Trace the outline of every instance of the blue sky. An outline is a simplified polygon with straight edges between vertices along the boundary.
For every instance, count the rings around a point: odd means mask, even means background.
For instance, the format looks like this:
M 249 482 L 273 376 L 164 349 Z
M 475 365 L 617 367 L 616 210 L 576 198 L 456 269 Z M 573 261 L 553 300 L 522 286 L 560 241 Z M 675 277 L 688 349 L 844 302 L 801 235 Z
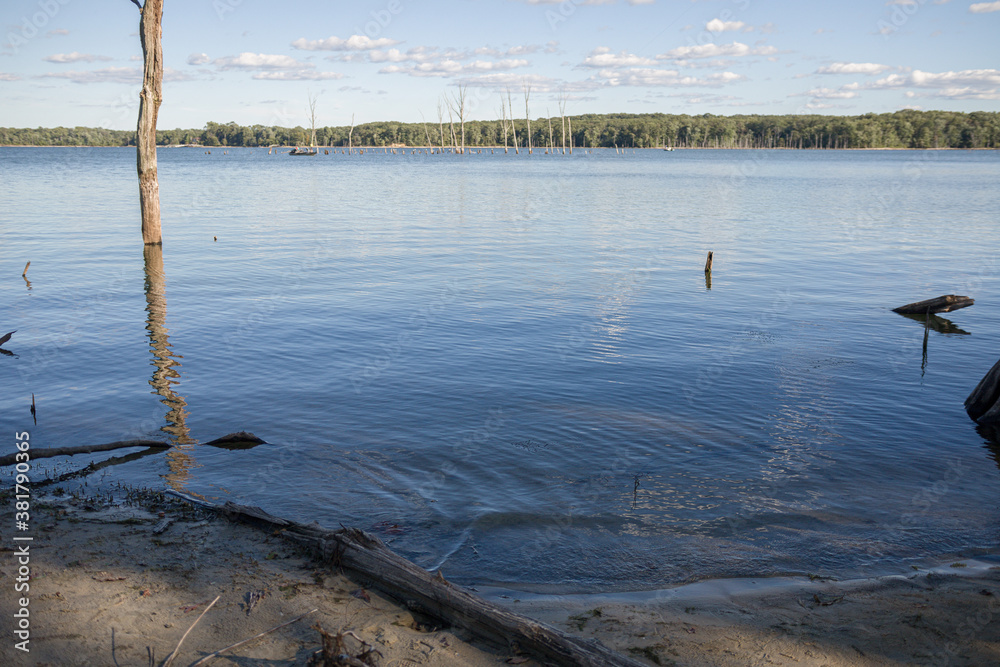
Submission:
M 531 116 L 556 115 L 562 100 L 568 113 L 649 112 L 702 114 L 789 113 L 859 114 L 904 108 L 1000 111 L 1000 3 L 963 0 L 848 0 L 836 3 L 751 0 L 529 0 L 363 1 L 165 0 L 163 35 L 166 75 L 159 127 L 202 128 L 207 121 L 289 125 L 307 125 L 306 100 L 317 95 L 317 124 L 337 125 L 378 120 L 436 120 L 440 99 L 467 85 L 471 119 L 498 118 L 501 91 L 510 87 L 517 115 L 524 116 L 523 86 L 531 85 Z M 97 126 L 126 130 L 135 126 L 141 62 L 137 7 L 128 0 L 3 0 L 0 16 L 0 127 Z

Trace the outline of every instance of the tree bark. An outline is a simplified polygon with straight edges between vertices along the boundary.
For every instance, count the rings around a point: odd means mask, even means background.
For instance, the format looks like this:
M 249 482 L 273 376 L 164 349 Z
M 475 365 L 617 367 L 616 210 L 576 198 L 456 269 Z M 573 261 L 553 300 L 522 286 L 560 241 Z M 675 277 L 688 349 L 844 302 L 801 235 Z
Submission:
M 139 184 L 143 242 L 147 245 L 162 243 L 156 148 L 156 130 L 158 111 L 162 98 L 163 59 L 161 41 L 162 33 L 161 29 L 163 0 L 146 0 L 141 10 L 140 31 L 144 62 L 143 86 L 141 91 L 137 132 L 137 168 Z

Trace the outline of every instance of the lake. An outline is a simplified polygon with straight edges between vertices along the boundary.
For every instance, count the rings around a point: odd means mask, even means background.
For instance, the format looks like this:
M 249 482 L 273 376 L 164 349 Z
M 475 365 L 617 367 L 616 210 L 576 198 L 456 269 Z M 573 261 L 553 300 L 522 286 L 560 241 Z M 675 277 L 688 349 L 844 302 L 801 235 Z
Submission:
M 109 466 L 89 478 L 185 490 L 215 500 L 256 504 L 281 517 L 368 529 L 425 568 L 441 567 L 449 580 L 539 590 L 603 591 L 649 589 L 701 578 L 799 573 L 846 577 L 908 570 L 910 565 L 995 552 L 1000 524 L 1000 448 L 984 439 L 963 410 L 962 401 L 1000 356 L 1000 155 L 983 151 L 575 151 L 573 155 L 334 154 L 292 158 L 258 149 L 159 149 L 164 244 L 160 253 L 141 246 L 134 150 L 109 148 L 0 148 L 0 333 L 17 329 L 0 360 L 0 422 L 6 434 L 29 429 L 34 447 L 92 444 L 139 437 L 171 440 L 181 447 Z M 936 318 L 923 353 L 924 321 L 890 312 L 897 305 L 950 293 L 975 297 L 975 306 Z M 240 451 L 198 445 L 238 429 L 251 431 L 269 443 Z M 100 456 L 38 462 L 35 475 L 67 473 Z M 702 270 L 709 249 L 716 257 L 710 282 Z M 34 393 L 38 425 L 28 411 Z

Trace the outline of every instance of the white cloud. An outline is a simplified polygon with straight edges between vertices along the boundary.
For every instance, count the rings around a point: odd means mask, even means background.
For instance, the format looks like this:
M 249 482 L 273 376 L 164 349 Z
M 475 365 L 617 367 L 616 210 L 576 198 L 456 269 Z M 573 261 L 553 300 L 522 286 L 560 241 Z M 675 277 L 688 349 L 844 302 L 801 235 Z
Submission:
M 618 70 L 610 69 L 602 70 L 590 79 L 611 87 L 624 86 L 701 86 L 716 87 L 737 81 L 742 80 L 743 76 L 730 72 L 715 73 L 703 78 L 682 75 L 676 70 L 669 70 L 650 68 L 632 68 L 627 70 Z
M 89 54 L 85 54 L 76 52 L 72 52 L 67 54 L 55 54 L 43 58 L 44 61 L 63 64 L 69 63 L 80 62 L 111 61 L 111 57 Z
M 439 62 L 427 62 L 407 66 L 401 65 L 389 65 L 381 69 L 379 73 L 391 74 L 397 73 L 420 77 L 430 77 L 437 76 L 441 77 L 456 76 L 486 72 L 508 70 L 528 66 L 530 61 L 519 59 L 504 59 L 495 61 L 478 60 L 467 63 L 463 63 L 457 60 L 443 60 Z
M 606 5 L 615 4 L 618 0 L 571 0 L 574 5 Z M 566 0 L 517 0 L 525 4 L 534 5 L 560 5 L 568 1 Z M 654 4 L 655 0 L 627 0 L 627 4 L 634 6 L 637 5 L 647 5 Z
M 460 78 L 457 82 L 463 85 L 478 88 L 492 88 L 501 89 L 506 86 L 519 86 L 523 83 L 527 83 L 534 92 L 546 93 L 558 90 L 577 90 L 574 85 L 567 86 L 561 84 L 553 78 L 536 74 L 525 74 L 510 72 L 492 72 L 492 73 Z
M 0 81 L 14 81 L 21 80 L 19 76 L 12 74 L 0 72 Z
M 917 0 L 887 0 L 885 3 L 886 6 L 898 5 L 903 6 L 909 6 L 918 4 Z
M 41 74 L 39 78 L 61 78 L 69 80 L 75 83 L 85 84 L 96 83 L 113 83 L 136 84 L 141 83 L 141 69 L 129 67 L 111 67 L 105 69 L 82 71 L 71 71 Z
M 777 48 L 770 46 L 761 46 L 753 48 L 740 42 L 735 42 L 728 44 L 717 45 L 713 43 L 707 44 L 678 47 L 658 56 L 657 59 L 684 59 L 730 57 L 740 57 L 750 55 L 770 55 L 778 52 Z
M 286 81 L 321 80 L 341 79 L 345 76 L 341 73 L 329 72 L 320 72 L 304 70 L 298 71 L 272 71 L 258 72 L 251 77 L 257 80 Z
M 605 47 L 599 47 L 594 49 L 590 55 L 586 57 L 580 66 L 585 67 L 599 68 L 616 67 L 634 67 L 648 65 L 655 65 L 656 61 L 652 59 L 627 53 L 625 50 L 617 54 L 611 53 L 609 48 Z
M 59 78 L 66 79 L 78 84 L 109 83 L 128 84 L 132 85 L 141 83 L 142 73 L 141 68 L 125 67 L 111 67 L 103 69 L 82 71 L 71 71 L 38 75 L 38 78 Z M 169 68 L 164 68 L 164 82 L 178 82 L 193 80 L 191 75 Z
M 904 74 L 893 74 L 864 86 L 870 89 L 881 89 L 916 88 L 934 90 L 933 96 L 951 99 L 966 99 L 995 100 L 1000 99 L 1000 70 L 992 69 L 953 71 L 934 73 L 917 70 Z
M 189 55 L 187 60 L 187 64 L 191 65 L 196 66 L 207 64 L 211 61 L 207 54 L 203 53 L 193 53 Z
M 715 18 L 706 24 L 705 29 L 710 32 L 738 31 L 744 28 L 747 25 L 741 21 L 723 21 L 717 18 Z
M 301 38 L 292 42 L 291 46 L 296 49 L 314 51 L 318 50 L 333 51 L 363 51 L 394 46 L 401 42 L 387 38 L 373 39 L 365 35 L 353 35 L 345 40 L 335 36 L 320 40 L 308 40 Z
M 269 70 L 273 71 L 311 69 L 316 66 L 301 62 L 287 55 L 254 54 L 249 52 L 245 52 L 235 56 L 229 56 L 216 59 L 213 64 L 221 70 L 229 70 L 233 69 L 244 70 Z
M 823 87 L 819 87 L 805 92 L 798 95 L 806 96 L 818 99 L 851 99 L 858 96 L 857 90 L 846 90 L 842 88 L 838 90 Z
M 969 12 L 974 13 L 990 13 L 1000 11 L 1000 1 L 995 2 L 989 2 L 977 3 L 970 5 Z
M 849 63 L 837 62 L 827 66 L 821 67 L 816 72 L 820 74 L 857 74 L 876 75 L 892 68 L 889 66 L 872 63 Z

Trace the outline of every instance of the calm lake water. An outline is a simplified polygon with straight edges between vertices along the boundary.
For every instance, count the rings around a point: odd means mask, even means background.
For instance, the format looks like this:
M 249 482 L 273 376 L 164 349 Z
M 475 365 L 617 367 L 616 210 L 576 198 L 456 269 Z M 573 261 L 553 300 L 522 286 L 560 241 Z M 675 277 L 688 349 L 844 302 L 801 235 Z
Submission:
M 1000 156 L 995 152 L 783 151 L 578 151 L 572 156 L 341 154 L 297 159 L 249 149 L 160 149 L 163 253 L 143 256 L 132 149 L 0 149 L 0 333 L 18 329 L 0 360 L 0 425 L 6 434 L 28 429 L 34 447 L 98 443 L 135 437 L 170 439 L 186 446 L 108 467 L 93 476 L 259 505 L 280 516 L 368 528 L 424 567 L 441 567 L 452 581 L 583 590 L 647 589 L 696 578 L 791 573 L 854 575 L 901 571 L 909 564 L 996 550 L 1000 528 L 1000 447 L 991 448 L 963 411 L 962 401 L 1000 355 Z M 897 305 L 949 293 L 973 296 L 977 304 L 935 321 L 923 356 L 924 322 L 890 312 Z M 239 452 L 198 445 L 235 430 L 250 430 L 270 443 Z M 57 473 L 75 470 L 89 458 L 38 464 Z M 702 270 L 708 249 L 716 254 L 710 286 Z M 37 427 L 28 412 L 32 392 L 38 407 Z

